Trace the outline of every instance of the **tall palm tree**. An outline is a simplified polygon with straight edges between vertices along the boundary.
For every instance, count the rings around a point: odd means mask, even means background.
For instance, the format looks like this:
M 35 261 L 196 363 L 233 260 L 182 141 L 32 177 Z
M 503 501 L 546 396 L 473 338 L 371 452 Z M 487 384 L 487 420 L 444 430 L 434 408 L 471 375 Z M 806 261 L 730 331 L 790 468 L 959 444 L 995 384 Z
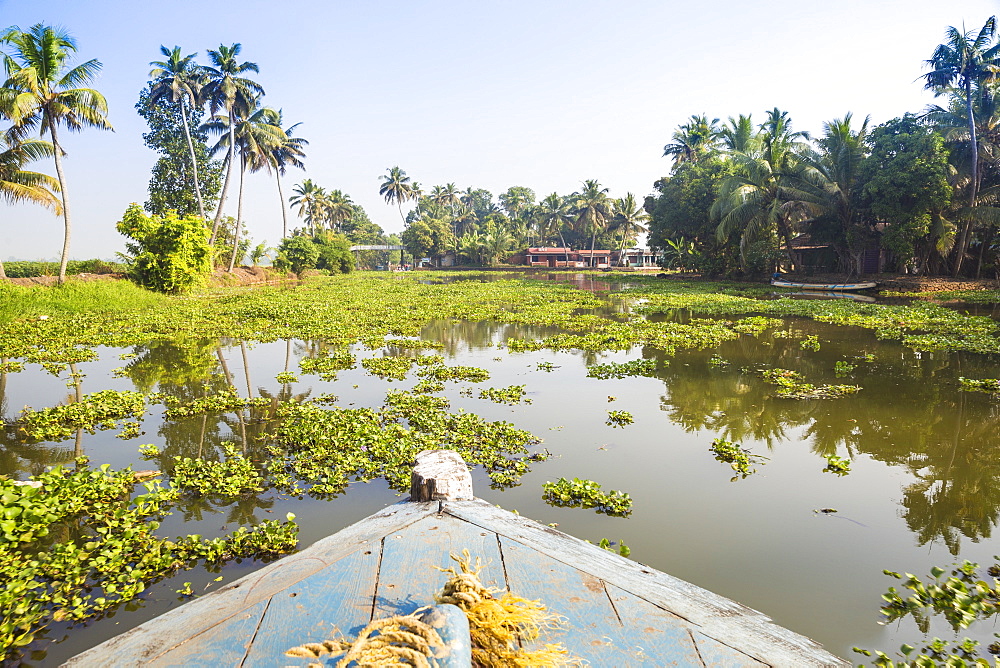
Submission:
M 259 67 L 253 62 L 238 63 L 238 57 L 242 48 L 238 42 L 228 47 L 221 45 L 218 50 L 208 50 L 208 54 L 213 66 L 203 66 L 205 80 L 201 92 L 202 100 L 208 102 L 210 113 L 215 117 L 220 110 L 225 110 L 228 117 L 228 130 L 230 134 L 226 161 L 227 167 L 217 211 L 214 219 L 210 244 L 214 245 L 222 215 L 234 164 L 234 154 L 236 143 L 233 136 L 237 123 L 237 116 L 248 117 L 257 97 L 264 94 L 263 88 L 255 82 L 239 75 L 249 72 L 259 73 Z
M 685 162 L 696 162 L 716 149 L 718 145 L 719 130 L 717 126 L 719 119 L 710 120 L 704 115 L 693 115 L 673 133 L 672 142 L 664 146 L 663 157 L 670 156 L 674 158 L 673 168 L 675 169 Z
M 203 126 L 207 131 L 222 135 L 219 141 L 211 150 L 213 154 L 225 149 L 230 156 L 234 155 L 239 162 L 239 179 L 238 206 L 232 252 L 228 268 L 231 272 L 235 265 L 240 239 L 245 174 L 247 170 L 254 172 L 267 168 L 271 151 L 286 140 L 284 132 L 278 123 L 280 119 L 279 112 L 269 107 L 255 107 L 247 110 L 249 114 L 244 117 L 241 115 L 236 117 L 235 123 L 231 122 L 232 115 L 216 116 Z
M 755 149 L 758 131 L 753 125 L 751 115 L 741 115 L 736 118 L 729 117 L 726 124 L 718 131 L 719 143 L 723 150 L 730 152 L 752 153 Z
M 299 217 L 303 218 L 306 225 L 310 232 L 314 231 L 322 214 L 323 200 L 325 196 L 325 190 L 310 179 L 304 179 L 302 183 L 293 187 L 293 196 L 288 200 L 291 206 L 297 208 Z
M 634 193 L 629 192 L 622 198 L 613 201 L 614 217 L 612 223 L 615 229 L 622 233 L 622 241 L 619 256 L 619 265 L 624 252 L 627 240 L 635 241 L 639 233 L 646 232 L 646 227 L 642 224 L 651 218 L 641 204 L 637 204 Z
M 148 75 L 153 81 L 149 99 L 149 105 L 156 104 L 160 99 L 167 98 L 180 109 L 185 137 L 191 158 L 192 172 L 200 216 L 204 219 L 205 214 L 199 179 L 197 161 L 189 127 L 186 105 L 190 104 L 193 109 L 198 104 L 199 94 L 202 82 L 201 70 L 193 61 L 197 53 L 181 56 L 181 49 L 178 45 L 169 50 L 161 44 L 160 50 L 167 60 L 149 62 L 153 68 Z
M 325 210 L 326 217 L 330 224 L 331 229 L 335 231 L 340 231 L 344 223 L 350 220 L 354 212 L 354 204 L 348 195 L 338 189 L 332 191 L 326 195 Z
M 383 196 L 388 204 L 397 203 L 401 217 L 405 225 L 405 217 L 402 212 L 402 203 L 416 198 L 415 194 L 419 189 L 400 167 L 395 166 L 387 170 L 388 174 L 379 177 L 383 180 L 378 193 Z
M 63 124 L 69 131 L 78 131 L 86 127 L 113 130 L 107 118 L 107 104 L 103 95 L 95 89 L 82 87 L 92 82 L 103 66 L 94 58 L 69 70 L 67 60 L 77 49 L 75 40 L 65 31 L 38 23 L 25 31 L 13 26 L 0 34 L 0 44 L 11 45 L 13 52 L 3 56 L 6 78 L 0 91 L 0 111 L 14 123 L 8 134 L 8 140 L 24 139 L 37 125 L 42 135 L 49 133 L 54 161 L 62 199 L 61 206 L 65 229 L 58 281 L 65 282 L 72 230 L 69 202 L 62 162 L 63 152 L 57 129 Z
M 303 138 L 294 136 L 294 130 L 302 123 L 296 123 L 283 130 L 284 136 L 280 141 L 274 144 L 266 154 L 264 168 L 275 174 L 281 209 L 283 225 L 282 239 L 288 236 L 287 212 L 281 179 L 285 173 L 288 166 L 304 169 L 304 164 L 301 159 L 305 157 L 304 147 L 309 142 Z M 274 124 L 280 129 L 283 125 L 282 110 L 278 109 Z
M 722 242 L 735 232 L 740 234 L 741 260 L 745 263 L 748 244 L 775 230 L 784 243 L 790 269 L 794 269 L 794 259 L 791 249 L 792 225 L 802 214 L 802 197 L 791 184 L 789 177 L 802 167 L 801 154 L 807 150 L 808 133 L 792 131 L 788 114 L 775 108 L 768 113 L 768 119 L 760 126 L 759 149 L 753 153 L 733 152 L 730 156 L 736 172 L 722 181 L 716 201 L 711 206 L 712 217 L 719 221 L 717 235 Z
M 0 198 L 11 203 L 23 201 L 33 202 L 53 209 L 57 214 L 61 213 L 59 199 L 52 191 L 59 191 L 59 184 L 57 180 L 45 174 L 23 170 L 22 167 L 28 162 L 52 156 L 53 148 L 49 142 L 38 140 L 11 141 L 6 134 L 0 133 Z M 7 278 L 1 261 L 0 261 L 0 279 Z
M 937 46 L 927 64 L 931 71 L 924 75 L 925 88 L 932 90 L 936 96 L 954 92 L 956 85 L 962 92 L 966 108 L 971 150 L 970 162 L 971 184 L 969 192 L 969 207 L 974 207 L 979 184 L 978 157 L 978 147 L 973 100 L 973 88 L 986 80 L 995 80 L 1000 67 L 1000 44 L 993 43 L 996 30 L 996 16 L 991 16 L 977 33 L 960 31 L 954 27 L 949 27 L 946 32 L 946 42 Z M 969 243 L 972 222 L 969 218 L 963 225 L 956 243 L 956 259 L 952 273 L 958 277 Z
M 856 131 L 852 126 L 853 114 L 847 113 L 843 118 L 823 123 L 824 134 L 817 142 L 820 148 L 820 153 L 809 152 L 804 155 L 803 168 L 795 174 L 799 200 L 809 208 L 814 220 L 824 219 L 833 227 L 834 247 L 840 257 L 842 266 L 849 267 L 850 273 L 860 273 L 863 248 L 859 244 L 861 237 L 856 207 L 861 165 L 867 153 L 865 143 L 869 121 L 868 116 Z
M 612 207 L 611 200 L 607 197 L 608 189 L 601 187 L 597 180 L 585 180 L 583 184 L 583 191 L 576 196 L 575 205 L 578 226 L 584 231 L 589 230 L 592 237 L 591 244 L 590 265 L 594 266 L 594 252 L 597 232 L 605 228 L 608 219 L 612 214 Z
M 562 248 L 567 247 L 563 234 L 563 228 L 574 220 L 569 204 L 563 197 L 554 192 L 541 200 L 537 209 L 538 221 L 542 236 L 548 238 L 558 235 Z

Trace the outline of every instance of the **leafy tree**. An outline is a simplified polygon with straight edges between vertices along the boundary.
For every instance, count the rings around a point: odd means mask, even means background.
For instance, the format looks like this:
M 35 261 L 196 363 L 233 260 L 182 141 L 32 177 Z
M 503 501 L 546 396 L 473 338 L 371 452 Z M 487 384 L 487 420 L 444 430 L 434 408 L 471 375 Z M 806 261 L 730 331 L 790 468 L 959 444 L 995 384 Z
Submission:
M 201 85 L 201 73 L 194 61 L 195 54 L 181 56 L 181 49 L 178 45 L 169 50 L 161 44 L 160 51 L 168 60 L 151 62 L 152 69 L 149 74 L 152 80 L 148 103 L 155 104 L 162 99 L 167 99 L 176 105 L 181 114 L 184 133 L 189 151 L 190 165 L 198 206 L 198 214 L 205 219 L 205 210 L 200 187 L 198 171 L 198 161 L 191 135 L 186 107 L 195 107 Z
M 428 218 L 411 221 L 400 237 L 402 244 L 411 255 L 415 258 L 429 257 L 434 261 L 451 246 L 452 237 L 450 225 L 446 221 L 439 219 Z
M 203 284 L 212 269 L 211 260 L 212 252 L 208 242 L 208 231 L 201 217 L 194 215 L 179 217 L 172 211 L 163 216 L 146 216 L 138 204 L 132 203 L 116 226 L 120 233 L 133 241 L 125 244 L 129 254 L 130 276 L 139 284 L 154 290 L 170 293 L 180 293 Z
M 499 196 L 500 205 L 511 219 L 517 219 L 521 218 L 523 213 L 535 203 L 535 193 L 532 189 L 521 186 L 512 186 L 504 193 Z
M 73 132 L 88 127 L 111 130 L 112 126 L 107 119 L 107 104 L 103 95 L 95 89 L 82 87 L 92 82 L 103 65 L 93 58 L 69 70 L 67 60 L 78 49 L 75 40 L 65 31 L 38 23 L 24 31 L 14 26 L 0 33 L 0 45 L 9 45 L 12 51 L 3 57 L 6 78 L 0 91 L 0 110 L 15 124 L 10 133 L 12 139 L 24 138 L 37 126 L 43 134 L 49 134 L 53 148 L 53 156 L 62 199 L 62 211 L 65 229 L 58 282 L 65 282 L 72 230 L 69 200 L 62 163 L 63 151 L 58 132 L 60 125 Z
M 354 268 L 355 259 L 350 249 L 350 243 L 344 235 L 327 232 L 323 232 L 312 239 L 319 249 L 319 255 L 316 265 L 318 269 L 325 270 L 332 273 L 350 273 Z
M 716 233 L 717 225 L 711 218 L 710 211 L 721 183 L 732 174 L 733 164 L 716 156 L 693 163 L 685 163 L 678 167 L 671 176 L 660 179 L 654 185 L 658 195 L 646 198 L 645 209 L 650 214 L 648 242 L 652 248 L 665 253 L 682 238 L 696 247 L 696 253 L 691 255 L 689 246 L 684 246 L 685 252 L 682 264 L 685 268 L 696 269 L 709 276 L 733 273 L 739 266 L 738 250 L 724 240 L 720 241 Z
M 310 237 L 302 236 L 294 236 L 283 239 L 278 249 L 278 254 L 273 265 L 280 270 L 293 272 L 300 275 L 306 270 L 315 268 L 320 256 L 320 250 Z
M 955 85 L 961 90 L 966 109 L 971 151 L 970 162 L 971 183 L 968 201 L 970 207 L 975 207 L 979 181 L 979 163 L 973 100 L 973 88 L 987 80 L 995 79 L 1000 63 L 1000 44 L 993 44 L 996 28 L 996 16 L 988 19 L 977 33 L 960 31 L 954 27 L 949 27 L 946 32 L 946 42 L 937 46 L 927 64 L 931 71 L 924 75 L 925 88 L 932 90 L 936 95 L 953 94 Z M 962 226 L 956 245 L 956 256 L 953 272 L 954 277 L 959 274 L 969 242 L 969 233 L 972 222 L 969 218 Z
M 932 129 L 921 123 L 912 115 L 908 114 L 874 128 L 869 139 L 871 154 L 860 167 L 860 178 L 864 184 L 862 205 L 875 220 L 886 224 L 882 239 L 883 246 L 892 251 L 901 265 L 909 265 L 917 252 L 918 243 L 923 246 L 916 270 L 921 272 L 926 270 L 929 256 L 935 249 L 941 249 L 942 234 L 933 235 L 933 229 L 942 225 L 941 214 L 949 204 L 952 191 L 947 179 L 948 165 L 943 138 Z
M 206 142 L 207 134 L 199 125 L 204 111 L 199 106 L 189 106 L 182 116 L 181 111 L 186 103 L 174 104 L 162 97 L 154 102 L 151 96 L 151 86 L 147 86 L 141 92 L 135 108 L 151 128 L 143 137 L 146 146 L 161 154 L 153 168 L 149 186 L 149 198 L 144 206 L 148 212 L 163 216 L 170 209 L 182 216 L 199 212 L 205 207 L 211 207 L 215 204 L 221 186 L 222 162 L 211 160 Z M 188 135 L 191 141 L 189 146 L 182 129 L 185 115 L 192 127 Z M 196 188 L 195 170 L 191 168 L 191 154 L 193 148 L 197 169 L 198 183 Z M 199 191 L 202 199 L 200 204 L 197 198 Z
M 213 222 L 212 239 L 213 245 L 217 233 L 230 182 L 233 167 L 236 144 L 234 134 L 236 129 L 238 116 L 248 117 L 255 100 L 264 93 L 263 88 L 255 82 L 239 75 L 249 72 L 259 73 L 257 64 L 247 61 L 240 63 L 238 57 L 242 49 L 241 44 L 235 43 L 230 46 L 220 45 L 219 50 L 211 50 L 207 52 L 213 66 L 202 67 L 205 78 L 201 92 L 203 100 L 207 100 L 211 114 L 215 116 L 220 110 L 225 110 L 228 123 L 229 140 L 227 144 L 226 173 L 216 214 Z

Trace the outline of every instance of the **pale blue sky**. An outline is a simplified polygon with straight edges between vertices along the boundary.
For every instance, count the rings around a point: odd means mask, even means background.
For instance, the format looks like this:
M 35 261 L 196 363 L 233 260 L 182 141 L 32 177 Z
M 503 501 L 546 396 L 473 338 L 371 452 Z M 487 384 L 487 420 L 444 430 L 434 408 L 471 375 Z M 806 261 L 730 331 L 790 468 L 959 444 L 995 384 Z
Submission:
M 105 66 L 97 86 L 108 98 L 115 134 L 90 130 L 66 137 L 66 169 L 74 223 L 73 258 L 110 257 L 124 246 L 113 225 L 131 201 L 144 202 L 154 154 L 142 145 L 141 134 L 148 128 L 132 108 L 162 45 L 179 45 L 206 63 L 205 49 L 242 42 L 244 59 L 258 63 L 268 105 L 283 108 L 288 123 L 302 122 L 297 134 L 309 140 L 307 171 L 288 174 L 285 191 L 305 177 L 348 193 L 388 233 L 403 228 L 398 212 L 378 196 L 379 176 L 396 164 L 425 187 L 448 182 L 500 192 L 515 184 L 533 188 L 539 196 L 576 191 L 583 179 L 598 179 L 617 198 L 630 191 L 642 198 L 671 165 L 661 152 L 674 129 L 690 115 L 704 112 L 716 118 L 751 112 L 757 120 L 774 105 L 790 113 L 796 130 L 820 131 L 822 123 L 850 111 L 877 124 L 908 111 L 919 111 L 933 99 L 916 79 L 949 24 L 977 30 L 998 6 L 981 0 L 952 3 L 936 0 L 748 1 L 722 0 L 710 4 L 664 0 L 349 2 L 337 0 L 135 2 L 118 0 L 0 0 L 0 27 L 41 23 L 64 26 L 78 41 L 80 59 L 98 58 Z M 0 258 L 54 258 L 61 248 L 62 221 L 38 206 L 0 204 Z M 273 178 L 259 175 L 248 178 L 245 219 L 255 241 L 277 242 L 282 223 Z M 52 173 L 51 164 L 34 162 L 31 168 Z

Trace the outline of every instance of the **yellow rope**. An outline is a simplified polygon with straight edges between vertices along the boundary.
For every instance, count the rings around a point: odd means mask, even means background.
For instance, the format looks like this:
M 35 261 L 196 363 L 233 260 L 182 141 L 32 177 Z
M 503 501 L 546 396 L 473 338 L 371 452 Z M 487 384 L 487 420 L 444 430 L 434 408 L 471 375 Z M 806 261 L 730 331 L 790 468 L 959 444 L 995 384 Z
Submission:
M 450 555 L 458 566 L 440 570 L 451 575 L 435 599 L 438 604 L 450 603 L 462 609 L 469 621 L 473 663 L 486 668 L 580 666 L 580 660 L 571 658 L 562 644 L 545 644 L 542 649 L 527 651 L 521 646 L 537 639 L 541 633 L 559 627 L 560 618 L 548 612 L 540 601 L 525 599 L 506 592 L 497 598 L 499 591 L 486 588 L 477 577 L 484 565 L 478 556 L 474 563 L 468 550 L 463 550 L 462 556 Z M 434 657 L 434 648 L 442 648 L 444 643 L 436 631 L 417 617 L 422 609 L 411 614 L 375 620 L 365 627 L 354 641 L 328 640 L 321 643 L 309 643 L 287 650 L 286 655 L 299 658 L 345 655 L 336 664 L 337 668 L 345 668 L 354 661 L 359 666 L 408 666 L 431 667 L 427 657 Z M 322 668 L 322 664 L 310 663 L 308 668 Z
M 450 555 L 458 566 L 447 569 L 438 569 L 451 574 L 440 594 L 435 597 L 435 602 L 454 604 L 464 611 L 469 621 L 474 665 L 501 668 L 527 666 L 549 667 L 554 666 L 581 665 L 579 660 L 570 658 L 566 649 L 560 644 L 545 644 L 543 649 L 528 651 L 520 646 L 538 638 L 541 632 L 557 628 L 560 618 L 548 612 L 540 601 L 525 599 L 507 592 L 498 598 L 494 595 L 500 591 L 487 589 L 480 581 L 478 575 L 483 567 L 482 560 L 477 557 L 474 563 L 468 550 L 463 550 L 462 556 Z
M 416 616 L 422 610 L 406 616 L 397 616 L 375 620 L 363 629 L 355 641 L 330 640 L 319 643 L 309 643 L 286 650 L 285 655 L 300 658 L 317 658 L 328 655 L 335 656 L 346 652 L 345 656 L 338 661 L 337 668 L 344 668 L 354 661 L 359 666 L 417 666 L 423 668 L 431 667 L 426 657 L 433 655 L 432 647 L 442 647 L 444 643 L 436 631 Z M 322 668 L 322 664 L 310 663 L 308 668 Z

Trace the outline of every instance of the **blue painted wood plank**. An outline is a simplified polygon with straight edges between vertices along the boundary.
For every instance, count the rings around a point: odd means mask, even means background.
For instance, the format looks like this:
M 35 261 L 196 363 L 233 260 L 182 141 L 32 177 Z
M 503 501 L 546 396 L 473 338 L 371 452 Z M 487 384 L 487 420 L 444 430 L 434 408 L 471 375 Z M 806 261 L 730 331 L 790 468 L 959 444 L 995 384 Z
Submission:
M 193 666 L 239 666 L 244 657 L 269 601 L 264 600 L 228 618 L 145 664 L 157 668 L 189 668 Z
M 714 668 L 741 668 L 745 667 L 760 668 L 766 668 L 767 664 L 760 662 L 733 648 L 707 636 L 699 632 L 693 632 L 692 635 L 696 642 L 700 654 L 705 664 Z
M 380 547 L 377 541 L 360 549 L 274 595 L 257 631 L 253 644 L 243 664 L 244 668 L 287 665 L 290 660 L 283 654 L 287 649 L 309 642 L 318 642 L 329 639 L 354 636 L 371 621 Z
M 623 641 L 635 654 L 644 656 L 646 661 L 654 665 L 665 666 L 713 666 L 717 664 L 707 662 L 699 653 L 692 635 L 693 624 L 686 620 L 614 585 L 606 584 L 606 588 L 625 630 Z M 754 665 L 749 662 L 736 665 Z
M 524 598 L 541 600 L 550 611 L 566 618 L 560 628 L 545 635 L 536 644 L 561 642 L 573 657 L 585 659 L 595 666 L 613 666 L 654 665 L 629 639 L 618 618 L 605 589 L 604 582 L 597 578 L 501 535 L 500 541 L 510 592 Z
M 456 565 L 448 554 L 459 554 L 467 548 L 473 557 L 480 557 L 485 565 L 480 575 L 481 582 L 488 587 L 506 588 L 496 534 L 472 524 L 445 515 L 427 517 L 385 537 L 376 595 L 375 618 L 399 614 L 408 614 L 420 607 L 434 604 L 434 594 L 441 591 L 448 576 L 433 567 L 449 568 Z

